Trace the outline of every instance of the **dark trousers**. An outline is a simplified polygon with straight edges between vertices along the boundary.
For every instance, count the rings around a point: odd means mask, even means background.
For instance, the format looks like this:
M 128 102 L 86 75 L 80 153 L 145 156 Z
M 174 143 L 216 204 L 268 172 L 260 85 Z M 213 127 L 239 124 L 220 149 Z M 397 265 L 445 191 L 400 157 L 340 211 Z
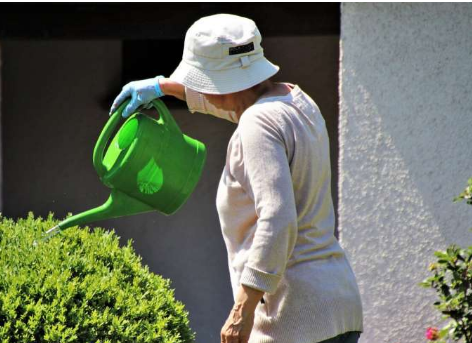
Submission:
M 355 331 L 350 331 L 352 332 L 347 332 L 345 333 L 321 342 L 318 343 L 357 343 L 359 339 L 361 332 Z

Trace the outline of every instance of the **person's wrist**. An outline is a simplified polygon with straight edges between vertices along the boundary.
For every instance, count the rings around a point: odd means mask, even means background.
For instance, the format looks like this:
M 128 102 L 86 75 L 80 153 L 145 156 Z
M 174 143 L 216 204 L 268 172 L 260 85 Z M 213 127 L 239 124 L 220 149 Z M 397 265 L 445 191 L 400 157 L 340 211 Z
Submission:
M 238 290 L 237 295 L 235 300 L 234 309 L 240 310 L 244 314 L 250 313 L 254 313 L 255 310 L 260 300 L 265 292 L 258 290 L 243 284 L 241 284 Z
M 165 77 L 161 75 L 154 77 L 155 83 L 156 84 L 154 84 L 157 97 L 161 97 L 165 95 L 166 94 L 163 88 L 162 89 L 161 81 L 166 78 Z
M 168 78 L 161 78 L 158 80 L 161 91 L 165 95 L 173 95 L 172 92 L 172 88 Z
M 235 303 L 232 308 L 232 311 L 236 312 L 242 317 L 247 317 L 253 315 L 254 315 L 256 307 L 246 303 Z
M 160 87 L 162 91 L 165 95 L 168 95 L 173 96 L 181 100 L 185 101 L 186 96 L 185 95 L 185 87 L 181 84 L 169 78 L 160 78 L 159 81 Z

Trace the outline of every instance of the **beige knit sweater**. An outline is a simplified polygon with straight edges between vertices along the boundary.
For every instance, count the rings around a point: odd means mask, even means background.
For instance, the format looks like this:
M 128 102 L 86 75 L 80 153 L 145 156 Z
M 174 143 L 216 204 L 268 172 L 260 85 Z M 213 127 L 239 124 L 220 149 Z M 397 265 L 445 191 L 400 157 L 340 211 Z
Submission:
M 228 252 L 228 261 L 234 298 L 241 283 L 265 292 L 264 303 L 260 302 L 256 308 L 254 324 L 249 343 L 316 343 L 349 331 L 363 331 L 363 316 L 361 299 L 355 276 L 345 253 L 334 235 L 335 219 L 331 191 L 331 171 L 328 136 L 324 119 L 314 101 L 297 86 L 290 85 L 294 88 L 289 95 L 261 99 L 244 112 L 228 145 L 226 162 L 219 184 L 216 201 L 223 236 Z M 217 110 L 199 93 L 186 88 L 187 103 L 190 111 L 207 113 L 236 122 L 234 113 Z

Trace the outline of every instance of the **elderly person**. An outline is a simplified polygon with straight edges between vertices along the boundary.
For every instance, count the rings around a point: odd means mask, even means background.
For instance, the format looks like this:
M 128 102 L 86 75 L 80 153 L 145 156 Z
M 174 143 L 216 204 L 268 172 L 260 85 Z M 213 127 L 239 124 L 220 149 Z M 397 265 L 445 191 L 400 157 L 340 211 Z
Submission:
M 334 235 L 335 220 L 331 191 L 331 172 L 328 136 L 324 119 L 314 101 L 296 85 L 285 83 L 274 83 L 270 79 L 280 69 L 264 57 L 259 30 L 251 19 L 227 14 L 219 14 L 202 18 L 193 24 L 186 33 L 182 62 L 169 78 L 159 77 L 127 83 L 112 105 L 111 114 L 128 96 L 132 99 L 121 115 L 125 118 L 142 105 L 146 106 L 152 99 L 165 95 L 171 95 L 186 101 L 190 112 L 206 113 L 237 123 L 237 127 L 229 142 L 225 166 L 220 179 L 216 201 L 223 236 L 228 252 L 229 269 L 235 304 L 221 331 L 221 343 L 352 343 L 357 342 L 363 327 L 362 303 L 355 276 L 345 253 Z

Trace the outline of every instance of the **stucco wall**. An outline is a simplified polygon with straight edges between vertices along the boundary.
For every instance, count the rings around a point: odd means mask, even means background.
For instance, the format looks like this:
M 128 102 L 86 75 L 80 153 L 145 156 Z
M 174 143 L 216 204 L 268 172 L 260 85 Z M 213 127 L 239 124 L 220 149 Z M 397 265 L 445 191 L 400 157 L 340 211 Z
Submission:
M 468 230 L 472 222 L 472 208 L 462 203 L 453 205 L 452 199 L 464 189 L 468 178 L 472 176 L 470 138 L 472 123 L 472 59 L 472 4 L 368 4 L 344 3 L 342 7 L 340 86 L 340 100 L 339 227 L 342 244 L 347 249 L 362 292 L 365 318 L 365 331 L 361 337 L 361 343 L 397 342 L 410 343 L 425 341 L 424 333 L 427 326 L 441 326 L 440 314 L 432 305 L 436 298 L 435 291 L 421 288 L 417 284 L 430 275 L 426 268 L 434 259 L 433 252 L 454 243 L 466 246 L 472 244 L 472 235 Z

